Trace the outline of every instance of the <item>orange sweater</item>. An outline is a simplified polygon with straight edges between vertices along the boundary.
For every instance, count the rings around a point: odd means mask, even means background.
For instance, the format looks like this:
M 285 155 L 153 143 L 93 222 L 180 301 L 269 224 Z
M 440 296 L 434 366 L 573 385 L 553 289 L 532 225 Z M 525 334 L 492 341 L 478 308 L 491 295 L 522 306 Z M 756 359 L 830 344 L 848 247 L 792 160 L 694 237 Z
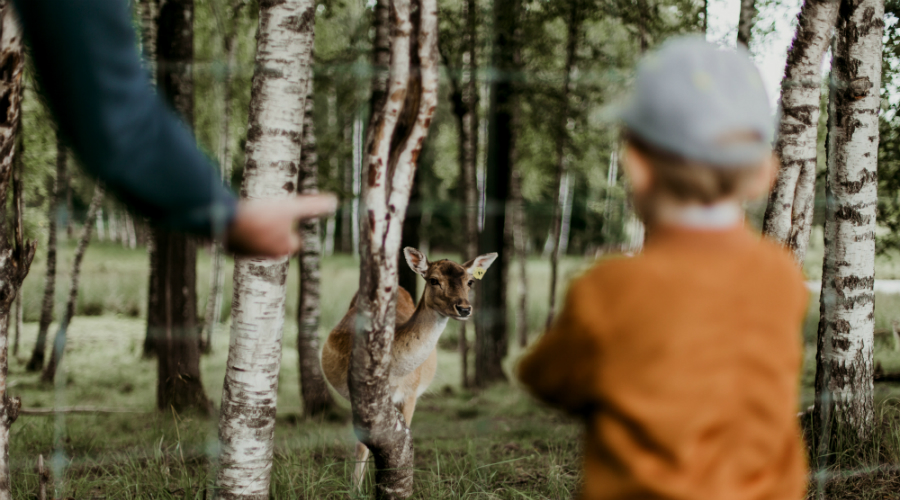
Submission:
M 796 416 L 802 351 L 800 331 L 808 297 L 801 274 L 785 251 L 740 226 L 728 230 L 710 231 L 665 227 L 655 230 L 641 256 L 603 261 L 571 284 L 564 308 L 552 328 L 518 364 L 519 379 L 540 399 L 585 419 L 587 430 L 585 439 L 583 499 L 736 499 L 799 500 L 805 495 L 806 465 Z

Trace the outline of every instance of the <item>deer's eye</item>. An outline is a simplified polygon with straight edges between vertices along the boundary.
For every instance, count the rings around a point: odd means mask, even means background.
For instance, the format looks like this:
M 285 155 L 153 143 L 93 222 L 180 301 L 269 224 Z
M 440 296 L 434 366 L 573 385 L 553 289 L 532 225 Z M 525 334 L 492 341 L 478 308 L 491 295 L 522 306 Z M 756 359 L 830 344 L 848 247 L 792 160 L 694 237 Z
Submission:
M 432 286 L 437 286 L 440 284 L 438 279 L 432 278 L 429 281 Z
M 471 287 L 473 286 L 474 282 L 475 281 L 471 280 L 468 282 L 468 286 Z

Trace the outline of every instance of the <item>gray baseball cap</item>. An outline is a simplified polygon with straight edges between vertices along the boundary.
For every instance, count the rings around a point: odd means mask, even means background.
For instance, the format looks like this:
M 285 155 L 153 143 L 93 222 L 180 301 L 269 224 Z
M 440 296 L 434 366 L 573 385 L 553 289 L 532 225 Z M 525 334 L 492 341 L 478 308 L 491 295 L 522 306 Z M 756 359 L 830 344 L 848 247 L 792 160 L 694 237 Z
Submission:
M 668 41 L 658 50 L 648 55 L 638 64 L 633 93 L 618 115 L 629 131 L 651 145 L 686 158 L 725 168 L 751 164 L 763 160 L 771 151 L 770 141 L 773 133 L 774 121 L 759 72 L 745 49 L 723 49 L 696 37 L 680 37 Z

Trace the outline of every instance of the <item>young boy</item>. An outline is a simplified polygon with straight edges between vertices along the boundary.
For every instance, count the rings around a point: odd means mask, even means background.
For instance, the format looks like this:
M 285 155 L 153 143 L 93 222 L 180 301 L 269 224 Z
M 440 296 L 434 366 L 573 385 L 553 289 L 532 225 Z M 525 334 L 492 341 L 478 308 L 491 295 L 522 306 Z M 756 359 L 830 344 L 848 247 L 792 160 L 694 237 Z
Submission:
M 646 246 L 638 257 L 605 260 L 572 283 L 563 309 L 553 326 L 518 365 L 519 378 L 539 399 L 585 419 L 583 499 L 802 499 L 806 484 L 806 466 L 796 414 L 802 345 L 799 333 L 806 310 L 807 294 L 801 274 L 786 251 L 745 227 L 740 202 L 767 192 L 776 167 L 768 141 L 772 131 L 769 103 L 756 69 L 745 51 L 721 50 L 698 39 L 677 39 L 643 61 L 637 72 L 634 97 L 621 115 L 625 130 L 624 166 L 631 183 L 634 200 L 649 232 Z

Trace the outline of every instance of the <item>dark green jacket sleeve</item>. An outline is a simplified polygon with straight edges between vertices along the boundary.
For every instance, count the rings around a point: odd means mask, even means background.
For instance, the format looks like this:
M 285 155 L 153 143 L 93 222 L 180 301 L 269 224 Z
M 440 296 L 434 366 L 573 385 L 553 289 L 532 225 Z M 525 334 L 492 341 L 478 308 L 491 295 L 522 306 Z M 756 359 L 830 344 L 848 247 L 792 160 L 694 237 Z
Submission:
M 42 92 L 64 136 L 87 170 L 101 180 L 125 202 L 141 213 L 168 227 L 203 235 L 220 234 L 234 217 L 236 204 L 234 196 L 220 181 L 218 173 L 198 150 L 189 130 L 156 94 L 140 61 L 126 0 L 14 0 L 23 26 Z

